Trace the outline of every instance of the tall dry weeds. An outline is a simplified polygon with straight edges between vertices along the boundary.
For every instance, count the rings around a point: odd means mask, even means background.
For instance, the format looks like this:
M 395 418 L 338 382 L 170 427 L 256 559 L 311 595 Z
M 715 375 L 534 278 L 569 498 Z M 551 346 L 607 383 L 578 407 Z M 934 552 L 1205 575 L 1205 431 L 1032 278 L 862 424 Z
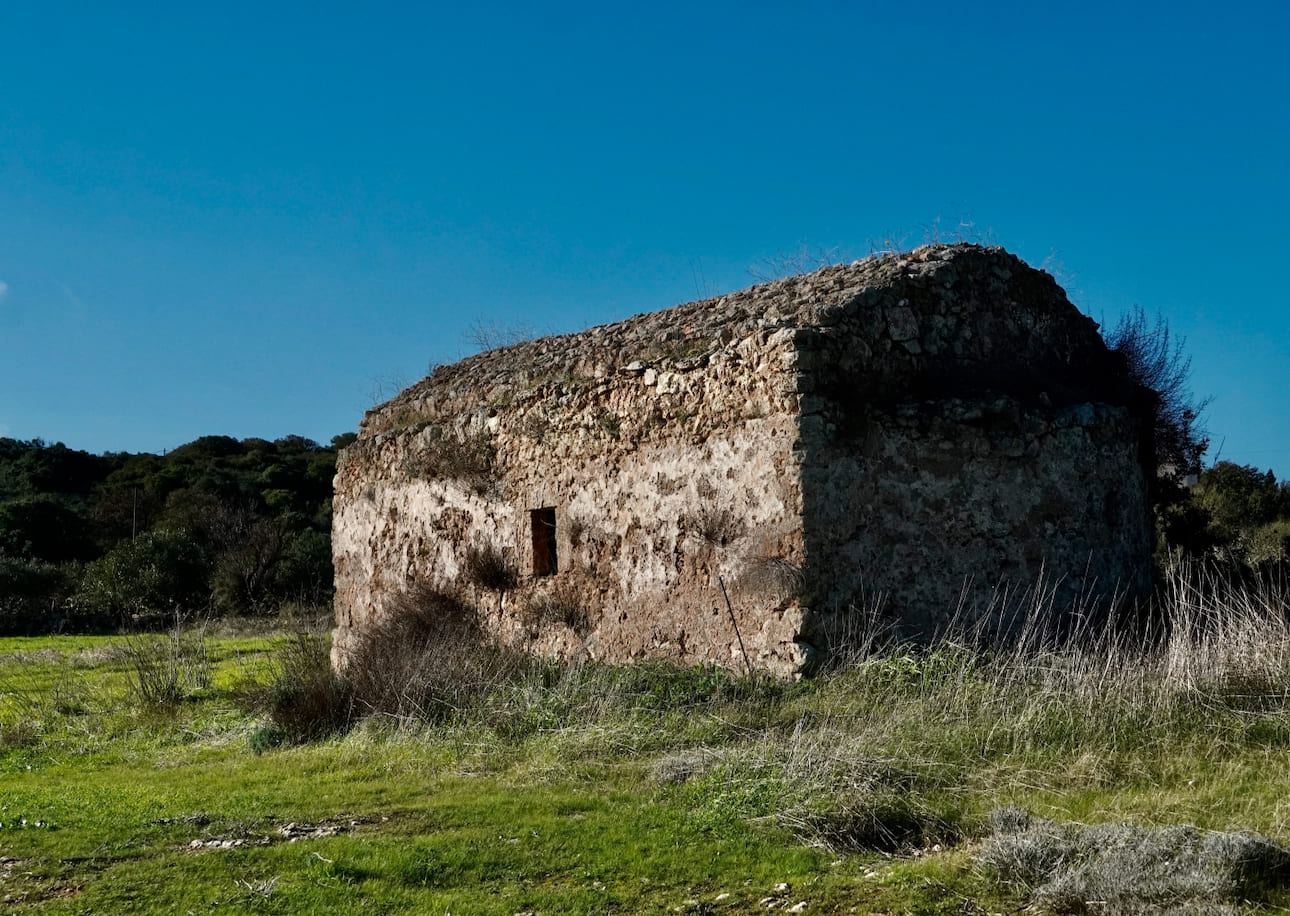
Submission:
M 424 587 L 403 593 L 386 609 L 385 618 L 366 628 L 348 655 L 344 672 L 359 708 L 366 714 L 432 722 L 443 721 L 481 695 L 490 693 L 517 676 L 531 662 L 523 653 L 497 644 L 481 625 L 477 609 L 456 596 Z

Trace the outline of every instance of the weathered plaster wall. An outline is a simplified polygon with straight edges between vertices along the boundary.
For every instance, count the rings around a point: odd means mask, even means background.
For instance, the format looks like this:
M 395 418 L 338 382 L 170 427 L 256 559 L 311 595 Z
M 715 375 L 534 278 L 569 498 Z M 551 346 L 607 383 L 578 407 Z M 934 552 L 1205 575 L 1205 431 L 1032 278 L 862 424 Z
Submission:
M 498 550 L 519 575 L 518 586 L 503 593 L 476 586 L 464 586 L 500 638 L 550 654 L 622 660 L 650 655 L 742 666 L 741 650 L 720 589 L 719 577 L 738 599 L 734 608 L 746 649 L 757 667 L 790 672 L 801 664 L 800 617 L 792 589 L 774 584 L 802 565 L 801 494 L 797 467 L 794 377 L 781 371 L 792 343 L 787 335 L 755 332 L 696 356 L 662 357 L 591 376 L 568 375 L 494 389 L 495 399 L 464 414 L 437 417 L 362 440 L 342 456 L 338 473 L 334 534 L 337 568 L 338 643 L 343 647 L 356 629 L 418 583 L 456 591 L 470 578 L 463 548 Z M 555 507 L 559 575 L 534 578 L 530 509 Z M 476 451 L 483 442 L 492 455 L 487 468 L 465 466 L 451 453 Z

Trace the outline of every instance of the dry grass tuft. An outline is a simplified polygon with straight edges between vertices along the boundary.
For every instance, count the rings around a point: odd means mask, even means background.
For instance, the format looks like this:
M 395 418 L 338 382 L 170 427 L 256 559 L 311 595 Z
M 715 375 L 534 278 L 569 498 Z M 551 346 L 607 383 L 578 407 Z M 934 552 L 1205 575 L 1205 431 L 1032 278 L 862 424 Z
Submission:
M 740 594 L 770 596 L 777 604 L 802 597 L 805 581 L 802 569 L 798 564 L 778 556 L 755 555 L 747 559 L 734 587 Z
M 528 597 L 521 610 L 523 620 L 526 625 L 536 628 L 552 624 L 565 625 L 581 637 L 591 629 L 591 622 L 585 606 L 575 589 L 557 581 L 553 586 L 541 589 Z
M 1003 881 L 1024 887 L 1040 910 L 1060 914 L 1116 914 L 1175 912 L 1237 912 L 1236 904 L 1261 898 L 1268 888 L 1284 885 L 1290 875 L 1290 851 L 1265 837 L 1247 832 L 1203 832 L 1189 826 L 1141 827 L 1123 824 L 1061 824 L 1004 808 L 991 816 L 993 831 L 979 854 L 980 865 Z

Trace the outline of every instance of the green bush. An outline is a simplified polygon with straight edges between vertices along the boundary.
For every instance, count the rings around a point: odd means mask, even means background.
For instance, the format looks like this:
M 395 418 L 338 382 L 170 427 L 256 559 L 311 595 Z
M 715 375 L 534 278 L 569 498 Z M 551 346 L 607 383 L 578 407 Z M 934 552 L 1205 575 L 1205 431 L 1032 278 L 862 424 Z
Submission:
M 65 570 L 51 563 L 0 553 L 0 635 L 28 636 L 55 630 L 65 614 L 61 600 L 67 589 Z
M 85 608 L 112 614 L 123 623 L 145 625 L 160 620 L 173 619 L 175 613 L 203 609 L 210 603 L 205 561 L 201 550 L 185 531 L 174 529 L 161 529 L 120 544 L 101 558 L 86 566 L 76 598 L 77 604 Z
M 0 504 L 0 550 L 14 556 L 22 556 L 53 563 L 91 559 L 97 553 L 84 520 L 59 497 L 42 494 Z

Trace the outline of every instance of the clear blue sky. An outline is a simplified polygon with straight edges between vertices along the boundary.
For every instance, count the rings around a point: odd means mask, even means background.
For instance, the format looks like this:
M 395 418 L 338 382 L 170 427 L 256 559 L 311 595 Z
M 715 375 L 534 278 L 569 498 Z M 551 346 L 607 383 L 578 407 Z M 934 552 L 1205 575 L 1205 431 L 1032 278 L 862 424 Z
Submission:
M 750 284 L 749 265 L 809 245 L 859 257 L 886 237 L 917 245 L 937 216 L 948 227 L 964 220 L 1036 265 L 1047 261 L 1084 312 L 1109 323 L 1134 304 L 1163 315 L 1189 343 L 1196 393 L 1213 396 L 1208 422 L 1224 458 L 1290 473 L 1290 65 L 1290 12 L 1284 3 L 1043 4 L 709 3 L 662 4 L 4 3 L 0 16 L 0 435 L 58 441 L 93 451 L 161 451 L 205 434 L 323 439 L 354 428 L 377 394 L 470 352 L 474 321 L 565 332 Z

